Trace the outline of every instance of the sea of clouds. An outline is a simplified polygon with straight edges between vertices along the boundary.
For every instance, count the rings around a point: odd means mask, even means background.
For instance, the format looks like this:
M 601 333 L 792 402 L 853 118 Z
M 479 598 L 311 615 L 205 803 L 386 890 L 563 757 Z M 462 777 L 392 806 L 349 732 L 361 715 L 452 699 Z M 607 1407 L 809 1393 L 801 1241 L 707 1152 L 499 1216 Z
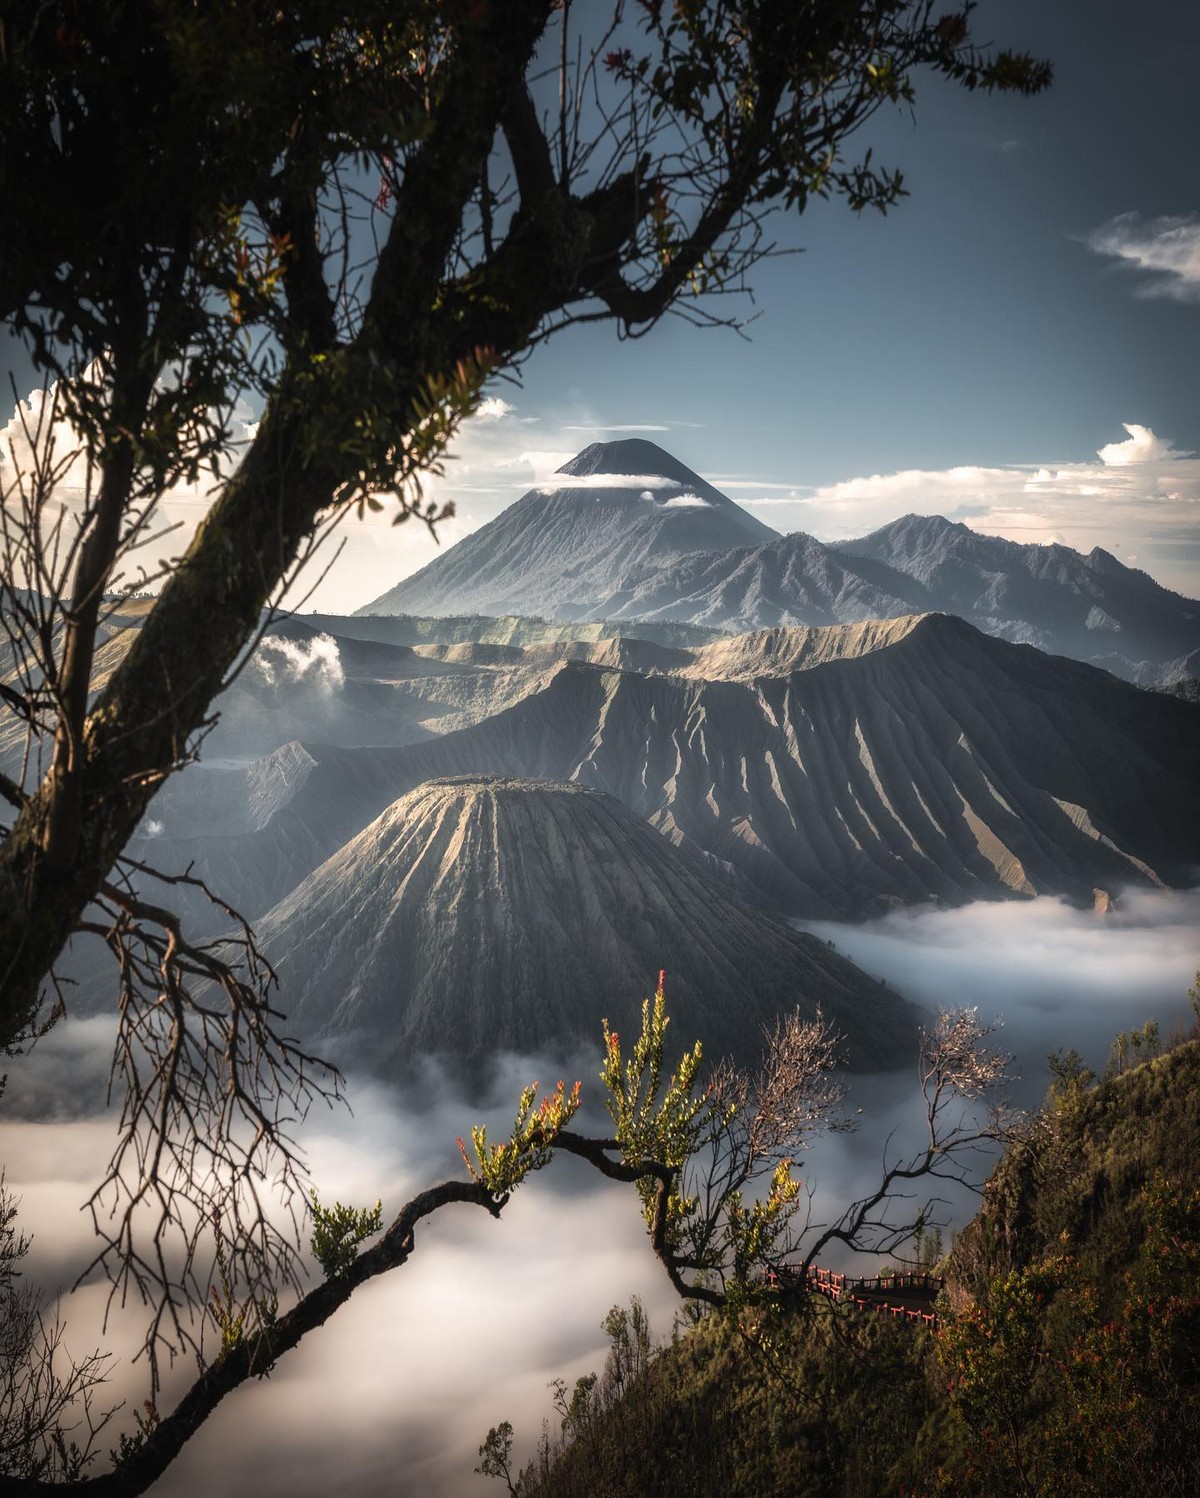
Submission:
M 368 1287 L 265 1378 L 235 1392 L 153 1492 L 175 1498 L 218 1489 L 227 1498 L 256 1498 L 263 1493 L 454 1496 L 489 1489 L 473 1472 L 479 1444 L 491 1424 L 511 1419 L 522 1459 L 531 1454 L 550 1406 L 549 1381 L 600 1369 L 605 1351 L 601 1323 L 609 1307 L 640 1294 L 658 1335 L 668 1335 L 677 1302 L 649 1252 L 633 1189 L 601 1181 L 581 1162 L 563 1158 L 518 1191 L 498 1222 L 479 1209 L 451 1208 L 420 1227 L 410 1263 Z M 1200 960 L 1200 892 L 1125 895 L 1105 919 L 1051 899 L 900 913 L 856 927 L 823 924 L 811 929 L 924 1006 L 975 1003 L 983 1019 L 1004 1018 L 1003 1040 L 1018 1058 L 1021 1102 L 1033 1104 L 1045 1089 L 1047 1052 L 1072 1045 L 1099 1069 L 1115 1032 L 1155 1016 L 1165 1031 L 1191 1017 L 1185 993 Z M 9 1185 L 21 1199 L 21 1224 L 36 1236 L 31 1271 L 48 1290 L 69 1286 L 94 1247 L 83 1205 L 112 1147 L 113 1123 L 103 1106 L 111 1021 L 63 1021 L 28 1056 L 10 1060 L 3 1151 Z M 486 1097 L 470 1097 L 432 1072 L 418 1089 L 350 1077 L 352 1110 L 315 1111 L 302 1135 L 313 1177 L 325 1198 L 366 1205 L 381 1197 L 387 1214 L 424 1185 L 463 1174 L 455 1139 L 479 1118 L 502 1130 L 520 1085 L 535 1078 L 556 1082 L 535 1059 L 505 1057 Z M 819 1221 L 873 1186 L 883 1157 L 916 1146 L 922 1123 L 912 1061 L 883 1076 L 850 1079 L 849 1110 L 862 1109 L 857 1133 L 826 1136 L 799 1162 Z M 113 1394 L 138 1405 L 145 1392 L 143 1365 L 127 1366 L 140 1329 L 136 1311 L 114 1316 L 103 1333 L 104 1287 L 93 1283 L 66 1297 L 69 1343 L 81 1352 L 101 1344 L 116 1351 Z M 599 1051 L 570 1071 L 596 1100 Z M 192 1370 L 180 1366 L 162 1403 L 186 1384 Z M 959 1196 L 946 1210 L 966 1220 L 972 1200 Z

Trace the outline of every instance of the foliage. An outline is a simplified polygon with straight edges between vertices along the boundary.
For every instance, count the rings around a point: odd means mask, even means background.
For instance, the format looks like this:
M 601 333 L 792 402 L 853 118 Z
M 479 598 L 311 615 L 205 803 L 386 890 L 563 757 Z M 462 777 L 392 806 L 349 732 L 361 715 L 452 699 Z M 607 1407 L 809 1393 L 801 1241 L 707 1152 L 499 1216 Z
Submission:
M 554 1092 L 543 1096 L 538 1108 L 533 1110 L 539 1084 L 530 1084 L 521 1093 L 512 1130 L 508 1139 L 500 1144 L 488 1144 L 486 1126 L 476 1125 L 471 1130 L 473 1158 L 461 1136 L 456 1142 L 472 1180 L 482 1184 L 496 1197 L 507 1195 L 531 1172 L 541 1169 L 551 1160 L 556 1137 L 579 1109 L 582 1083 L 576 1082 L 568 1095 L 561 1079 Z
M 600 1075 L 622 1160 L 629 1167 L 643 1160 L 656 1160 L 671 1174 L 668 1184 L 644 1176 L 636 1182 L 647 1224 L 668 1252 L 673 1252 L 683 1240 L 687 1224 L 696 1212 L 697 1200 L 680 1194 L 677 1185 L 683 1167 L 709 1142 L 722 1121 L 710 1093 L 698 1085 L 703 1050 L 698 1042 L 684 1055 L 678 1067 L 663 1084 L 664 1047 L 668 1021 L 665 1008 L 664 973 L 660 973 L 655 995 L 642 1003 L 642 1028 L 627 1059 L 623 1060 L 619 1035 L 604 1021 L 604 1059 Z
M 1200 1194 L 1170 1189 L 1159 1175 L 1143 1192 L 1144 1239 L 1125 1276 L 1113 1317 L 1102 1314 L 1097 1290 L 1068 1257 L 1046 1261 L 995 1280 L 982 1303 L 954 1321 L 939 1340 L 938 1357 L 946 1378 L 951 1412 L 967 1431 L 962 1460 L 941 1470 L 937 1490 L 984 1494 L 1090 1495 L 1140 1491 L 1193 1492 L 1200 1477 Z
M 357 1257 L 359 1246 L 382 1229 L 382 1201 L 377 1201 L 373 1208 L 351 1208 L 337 1201 L 332 1208 L 322 1208 L 317 1191 L 313 1190 L 310 1197 L 312 1224 L 311 1249 L 327 1278 L 339 1278 L 347 1273 Z
M 504 1420 L 499 1426 L 490 1428 L 484 1442 L 479 1448 L 480 1464 L 475 1470 L 480 1475 L 496 1477 L 504 1481 L 509 1493 L 515 1498 L 518 1490 L 513 1484 L 511 1470 L 513 1439 L 513 1428 L 510 1422 Z
M 1141 1027 L 1119 1032 L 1112 1042 L 1110 1058 L 1105 1070 L 1105 1077 L 1109 1078 L 1121 1074 L 1128 1066 L 1153 1057 L 1160 1052 L 1160 1027 L 1156 1020 L 1150 1019 Z
M 926 1340 L 872 1314 L 837 1312 L 821 1301 L 811 1315 L 781 1310 L 771 1321 L 777 1359 L 763 1360 L 759 1312 L 744 1310 L 709 1314 L 684 1335 L 647 1349 L 634 1372 L 626 1372 L 620 1340 L 612 1340 L 602 1374 L 592 1382 L 587 1408 L 524 1468 L 516 1488 L 522 1498 L 583 1491 L 601 1498 L 637 1498 L 651 1491 L 659 1498 L 692 1498 L 695 1493 L 722 1493 L 747 1498 L 823 1498 L 836 1494 L 876 1495 L 894 1490 L 892 1470 L 903 1461 L 932 1401 L 923 1369 Z
M 714 1306 L 778 1297 L 762 1272 L 800 1256 L 800 1273 L 834 1242 L 859 1251 L 889 1252 L 936 1225 L 933 1200 L 912 1209 L 913 1183 L 971 1179 L 970 1157 L 982 1144 L 1006 1138 L 1015 1123 L 1002 1099 L 1010 1057 L 990 1043 L 993 1028 L 980 1023 L 972 1010 L 942 1014 L 922 1041 L 921 1074 L 927 1125 L 926 1143 L 913 1157 L 886 1160 L 878 1189 L 848 1205 L 834 1222 L 815 1227 L 805 1210 L 808 1200 L 794 1163 L 819 1132 L 855 1126 L 841 1111 L 843 1089 L 835 1072 L 841 1039 L 820 1014 L 808 1022 L 793 1012 L 764 1037 L 763 1061 L 753 1073 L 724 1064 L 703 1082 L 699 1045 L 684 1053 L 674 1072 L 666 1071 L 664 974 L 655 993 L 643 1006 L 641 1032 L 624 1058 L 619 1037 L 605 1024 L 605 1054 L 601 1075 L 614 1134 L 610 1140 L 587 1140 L 561 1130 L 556 1143 L 585 1157 L 611 1178 L 636 1182 L 652 1246 L 680 1296 Z
M 702 1492 L 805 1498 L 880 1498 L 884 1495 L 1101 1498 L 1120 1492 L 1192 1493 L 1200 1479 L 1200 1125 L 1197 1109 L 1200 1042 L 1190 1041 L 1109 1081 L 1096 1084 L 1076 1058 L 1058 1056 L 1040 1124 L 1014 1141 L 988 1183 L 983 1210 L 944 1263 L 954 1292 L 937 1335 L 809 1296 L 775 1303 L 729 1304 L 642 1359 L 632 1380 L 608 1376 L 622 1327 L 614 1309 L 606 1326 L 614 1340 L 608 1364 L 560 1439 L 545 1443 L 516 1486 L 522 1498 L 573 1490 L 613 1498 L 653 1491 L 665 1498 Z M 1079 1217 L 1062 1184 L 1074 1175 L 1090 1193 L 1101 1168 L 1107 1184 L 1104 1208 Z M 1007 1261 L 984 1274 L 978 1245 L 1003 1204 Z M 930 1231 L 920 1228 L 916 1252 L 927 1259 L 934 1253 Z M 1023 1192 L 1019 1208 L 1009 1194 L 1014 1174 Z M 1152 1165 L 1158 1155 L 1171 1167 L 1173 1180 Z
M 955 1282 L 968 1296 L 979 1298 L 993 1279 L 1060 1254 L 1063 1243 L 1102 1296 L 1119 1293 L 1120 1279 L 1143 1241 L 1145 1192 L 1157 1169 L 1169 1180 L 1192 1184 L 1200 1122 L 1200 1041 L 1189 1040 L 1106 1081 L 1088 1080 L 1082 1071 L 1064 1086 L 1062 1076 L 1055 1076 L 1044 1108 L 1005 1156 L 987 1183 L 981 1212 L 959 1238 L 954 1252 Z

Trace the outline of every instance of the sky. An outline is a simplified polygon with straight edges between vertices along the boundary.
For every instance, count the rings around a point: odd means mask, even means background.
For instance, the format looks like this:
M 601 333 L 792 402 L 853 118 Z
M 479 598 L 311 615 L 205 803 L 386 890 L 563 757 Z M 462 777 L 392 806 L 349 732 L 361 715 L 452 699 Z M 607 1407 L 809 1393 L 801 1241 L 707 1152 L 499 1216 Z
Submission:
M 1097 544 L 1188 597 L 1200 596 L 1200 450 L 1200 184 L 1190 146 L 1200 135 L 1199 24 L 1178 0 L 1094 0 L 1085 8 L 1027 0 L 981 0 L 975 23 L 978 36 L 1052 59 L 1055 84 L 1040 98 L 980 97 L 925 79 L 914 118 L 897 112 L 874 123 L 867 138 L 879 160 L 902 168 L 911 195 L 885 217 L 821 203 L 778 229 L 782 244 L 803 249 L 759 268 L 747 337 L 669 319 L 644 339 L 619 342 L 610 328 L 569 329 L 528 360 L 520 387 L 495 386 L 496 401 L 465 436 L 434 491 L 459 507 L 443 538 L 448 543 L 484 523 L 587 443 L 640 434 L 663 446 L 774 528 L 835 540 L 863 534 L 908 511 L 943 514 L 1021 542 L 1062 541 L 1087 553 Z M 396 581 L 390 546 L 420 565 L 436 553 L 428 538 L 376 526 L 376 537 L 354 536 L 316 606 L 355 607 Z
M 1056 82 L 1039 99 L 973 96 L 936 80 L 921 79 L 915 116 L 892 110 L 863 135 L 879 162 L 901 168 L 911 195 L 885 217 L 819 202 L 800 218 L 776 221 L 777 240 L 792 253 L 758 267 L 744 336 L 669 319 L 643 339 L 620 341 L 610 326 L 575 327 L 555 337 L 523 366 L 520 384 L 498 380 L 428 491 L 458 508 L 439 533 L 442 548 L 485 523 L 586 444 L 638 433 L 660 444 L 778 531 L 805 530 L 827 541 L 862 535 L 905 512 L 940 513 L 1021 542 L 1062 541 L 1086 553 L 1098 545 L 1191 598 L 1200 595 L 1200 195 L 1191 145 L 1200 135 L 1200 93 L 1194 88 L 1200 33 L 1192 8 L 1172 0 L 1091 0 L 1086 8 L 1028 0 L 980 0 L 976 36 L 1052 59 Z M 304 607 L 342 613 L 367 603 L 438 553 L 438 545 L 419 525 L 391 526 L 388 514 L 343 526 L 344 551 Z M 174 495 L 167 515 L 183 522 L 176 544 L 196 525 L 207 500 L 198 491 Z M 28 370 L 10 347 L 7 361 L 20 389 L 28 388 Z M 297 607 L 316 572 L 288 600 Z

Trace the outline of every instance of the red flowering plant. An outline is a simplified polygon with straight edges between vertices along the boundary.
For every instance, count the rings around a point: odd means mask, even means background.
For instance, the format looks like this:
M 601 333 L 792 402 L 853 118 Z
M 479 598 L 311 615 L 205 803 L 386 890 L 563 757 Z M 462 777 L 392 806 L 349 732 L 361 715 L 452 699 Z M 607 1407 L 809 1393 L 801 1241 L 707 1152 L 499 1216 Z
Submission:
M 474 1125 L 471 1130 L 471 1151 L 460 1135 L 457 1142 L 472 1181 L 484 1184 L 495 1196 L 502 1196 L 514 1189 L 531 1172 L 543 1168 L 552 1158 L 555 1139 L 565 1124 L 574 1116 L 580 1105 L 581 1084 L 578 1080 L 568 1094 L 561 1079 L 553 1092 L 543 1096 L 538 1107 L 534 1108 L 539 1084 L 535 1082 L 526 1087 L 520 1095 L 514 1124 L 508 1139 L 501 1143 L 488 1143 L 486 1125 Z

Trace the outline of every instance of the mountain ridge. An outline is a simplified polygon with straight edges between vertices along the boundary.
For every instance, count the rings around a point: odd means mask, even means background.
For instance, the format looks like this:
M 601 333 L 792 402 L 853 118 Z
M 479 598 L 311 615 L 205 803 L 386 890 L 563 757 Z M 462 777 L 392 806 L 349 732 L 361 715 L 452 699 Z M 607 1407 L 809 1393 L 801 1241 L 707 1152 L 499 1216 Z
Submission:
M 174 856 L 226 880 L 232 900 L 254 916 L 283 895 L 396 798 L 426 779 L 452 774 L 504 774 L 584 783 L 612 793 L 639 817 L 760 903 L 809 918 L 857 918 L 933 898 L 952 904 L 1045 891 L 1088 903 L 1096 887 L 1193 883 L 1200 841 L 1200 707 L 1162 694 L 1144 692 L 1087 665 L 990 638 L 955 616 L 933 615 L 880 634 L 878 648 L 770 676 L 735 658 L 727 681 L 633 672 L 575 661 L 561 664 L 541 689 L 470 728 L 393 750 L 304 749 L 315 765 L 259 832 L 227 840 L 192 836 L 176 841 Z
M 1061 544 L 1029 545 L 983 534 L 943 516 L 909 513 L 858 539 L 827 543 L 803 532 L 778 536 L 663 449 L 641 439 L 591 444 L 558 472 L 581 487 L 536 487 L 479 530 L 360 611 L 360 617 L 398 612 L 548 613 L 561 620 L 645 621 L 649 625 L 701 626 L 736 633 L 762 628 L 850 623 L 934 611 L 957 613 L 1002 638 L 1102 664 L 1130 680 L 1147 681 L 1200 648 L 1200 603 L 1176 594 L 1097 547 L 1085 556 Z M 606 477 L 626 480 L 625 488 L 596 485 Z

